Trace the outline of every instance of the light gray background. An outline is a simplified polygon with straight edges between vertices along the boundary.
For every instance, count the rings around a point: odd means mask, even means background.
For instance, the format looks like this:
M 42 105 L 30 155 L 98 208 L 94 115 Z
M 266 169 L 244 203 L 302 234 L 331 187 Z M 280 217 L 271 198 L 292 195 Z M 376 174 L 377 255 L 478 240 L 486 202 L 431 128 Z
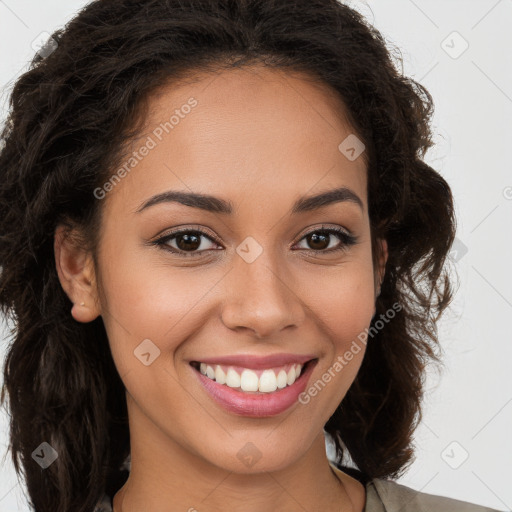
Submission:
M 508 322 L 512 315 L 512 279 L 509 269 L 512 251 L 512 174 L 509 156 L 512 142 L 512 31 L 512 0 L 374 0 L 366 2 L 353 0 L 348 3 L 360 11 L 382 32 L 389 44 L 401 50 L 405 74 L 423 83 L 433 95 L 436 107 L 434 125 L 436 147 L 429 151 L 426 160 L 446 178 L 454 192 L 459 225 L 456 246 L 458 252 L 453 254 L 461 284 L 452 308 L 440 325 L 441 341 L 445 351 L 445 371 L 440 374 L 430 372 L 423 421 L 416 434 L 417 460 L 399 481 L 418 490 L 478 503 L 502 510 L 512 510 L 512 440 L 512 385 L 510 375 L 512 344 Z M 5 103 L 11 84 L 26 67 L 33 54 L 32 43 L 43 32 L 52 32 L 63 25 L 87 2 L 79 0 L 0 0 L 0 120 L 5 118 Z M 0 512 L 28 511 L 22 485 L 18 485 L 9 458 L 4 456 L 7 444 L 7 416 L 3 410 L 0 416 Z M 3 363 L 6 345 L 4 340 L 0 346 L 0 359 Z

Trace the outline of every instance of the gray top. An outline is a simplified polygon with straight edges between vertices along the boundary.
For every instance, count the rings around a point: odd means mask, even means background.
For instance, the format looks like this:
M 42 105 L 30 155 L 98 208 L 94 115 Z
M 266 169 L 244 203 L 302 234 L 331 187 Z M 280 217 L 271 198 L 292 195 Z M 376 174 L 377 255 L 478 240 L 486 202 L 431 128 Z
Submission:
M 410 488 L 390 480 L 378 479 L 374 479 L 366 483 L 366 503 L 364 512 L 500 512 L 495 509 L 472 504 L 466 502 L 419 492 Z M 112 512 L 112 503 L 110 497 L 105 495 L 93 512 Z
M 471 504 L 467 502 L 420 492 L 390 480 L 378 479 L 374 479 L 366 484 L 366 501 L 365 512 L 498 512 L 497 510 L 482 506 Z

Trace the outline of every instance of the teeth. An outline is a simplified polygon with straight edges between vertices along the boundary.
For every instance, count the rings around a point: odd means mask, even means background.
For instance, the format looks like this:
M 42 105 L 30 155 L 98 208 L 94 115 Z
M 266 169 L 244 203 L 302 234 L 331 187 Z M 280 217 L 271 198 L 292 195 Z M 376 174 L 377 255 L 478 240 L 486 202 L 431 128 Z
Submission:
M 241 378 L 239 374 L 232 368 L 229 368 L 226 376 L 226 380 L 225 384 L 230 387 L 235 388 L 236 388 L 240 387 L 241 383 Z
M 229 367 L 226 373 L 220 365 L 211 366 L 204 363 L 200 363 L 199 368 L 200 372 L 204 375 L 220 384 L 224 384 L 232 388 L 239 388 L 243 391 L 250 392 L 272 393 L 278 389 L 282 389 L 294 383 L 301 373 L 303 365 L 299 364 L 292 365 L 287 372 L 283 368 L 277 371 L 270 369 L 264 370 L 259 377 L 255 371 L 248 369 L 243 369 L 240 375 L 234 368 Z
M 207 365 L 206 370 L 206 374 L 210 379 L 214 379 L 215 377 L 215 372 L 213 368 L 211 366 Z
M 293 384 L 296 378 L 295 366 L 294 368 L 293 366 L 288 372 L 287 377 L 287 384 L 289 385 Z
M 274 370 L 265 370 L 262 374 L 260 378 L 259 387 L 259 391 L 264 392 L 271 392 L 276 391 L 277 387 L 277 379 Z
M 215 381 L 221 384 L 225 384 L 226 380 L 226 375 L 222 368 L 218 365 L 216 365 L 215 372 Z
M 258 377 L 255 372 L 248 369 L 244 369 L 241 375 L 240 382 L 240 386 L 243 391 L 251 391 L 253 392 L 258 390 Z
M 281 389 L 287 386 L 287 374 L 284 370 L 280 370 L 277 377 L 277 387 Z

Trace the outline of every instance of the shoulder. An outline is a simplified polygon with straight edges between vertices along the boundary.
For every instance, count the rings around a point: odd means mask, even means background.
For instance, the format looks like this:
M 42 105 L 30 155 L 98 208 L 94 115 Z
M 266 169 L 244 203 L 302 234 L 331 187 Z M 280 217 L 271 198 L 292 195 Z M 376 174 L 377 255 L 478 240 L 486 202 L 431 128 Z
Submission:
M 374 479 L 366 484 L 367 496 L 367 507 L 364 512 L 399 512 L 499 512 L 497 510 L 446 497 L 439 496 L 420 492 L 391 480 L 379 479 Z

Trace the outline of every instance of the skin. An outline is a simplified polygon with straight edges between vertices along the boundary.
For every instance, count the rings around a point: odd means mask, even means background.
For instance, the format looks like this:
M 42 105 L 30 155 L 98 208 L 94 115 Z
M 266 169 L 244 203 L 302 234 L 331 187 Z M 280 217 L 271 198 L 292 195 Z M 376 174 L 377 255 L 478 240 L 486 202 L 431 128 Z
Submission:
M 265 355 L 279 353 L 315 354 L 319 358 L 309 383 L 318 381 L 368 325 L 375 312 L 376 287 L 382 278 L 387 257 L 386 241 L 379 241 L 381 252 L 378 268 L 372 264 L 365 154 L 351 162 L 337 147 L 353 131 L 343 116 L 343 104 L 331 90 L 302 74 L 255 67 L 199 75 L 193 83 L 173 84 L 152 97 L 145 132 L 132 148 L 136 150 L 151 132 L 193 96 L 199 103 L 104 198 L 97 269 L 93 264 L 92 255 L 72 244 L 58 227 L 55 238 L 56 263 L 62 287 L 74 303 L 71 313 L 78 322 L 89 322 L 102 315 L 117 370 L 125 384 L 131 442 L 131 472 L 127 482 L 114 498 L 115 512 L 156 511 L 297 511 L 364 511 L 365 495 L 364 486 L 344 473 L 330 469 L 325 450 L 323 427 L 345 395 L 360 367 L 365 347 L 307 404 L 296 403 L 281 415 L 265 418 L 248 418 L 225 411 L 209 398 L 188 361 L 228 354 Z M 232 215 L 208 212 L 176 203 L 161 203 L 136 214 L 137 208 L 151 196 L 169 190 L 191 191 L 214 195 L 234 204 Z M 203 237 L 197 256 L 182 257 L 147 243 L 177 227 L 204 230 L 220 242 Z M 291 208 L 296 199 L 343 186 L 350 188 L 362 200 L 363 208 L 354 202 L 338 202 L 310 212 L 291 214 Z M 344 243 L 332 234 L 319 251 L 307 236 L 326 225 L 351 231 L 358 243 L 337 252 L 325 252 Z M 143 339 L 149 339 L 160 349 L 160 355 L 147 367 L 133 353 Z M 254 262 L 248 264 L 235 250 L 250 235 L 264 250 Z M 258 449 L 261 458 L 249 468 L 236 455 L 249 441 Z M 176 238 L 166 243 L 178 251 Z

